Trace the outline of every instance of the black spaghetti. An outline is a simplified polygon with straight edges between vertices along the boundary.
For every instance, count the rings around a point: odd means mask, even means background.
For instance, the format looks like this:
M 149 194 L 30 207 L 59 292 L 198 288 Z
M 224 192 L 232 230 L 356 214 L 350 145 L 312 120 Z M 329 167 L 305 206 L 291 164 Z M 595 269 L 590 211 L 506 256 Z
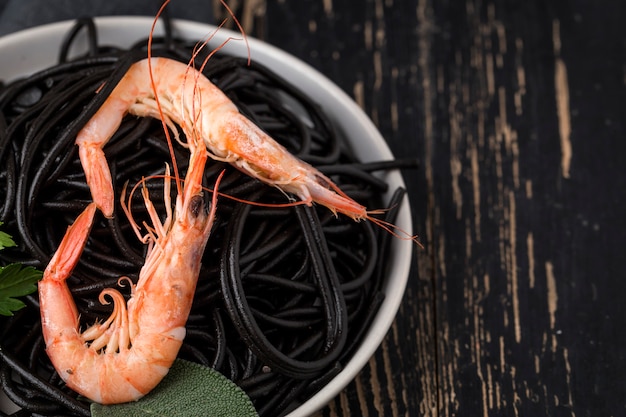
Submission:
M 206 249 L 181 357 L 213 367 L 237 383 L 249 394 L 261 415 L 285 415 L 311 396 L 340 371 L 356 349 L 384 297 L 381 287 L 385 272 L 384 261 L 391 236 L 371 224 L 334 216 L 327 208 L 299 206 L 281 208 L 252 205 L 220 197 L 216 223 Z M 91 200 L 74 142 L 77 133 L 106 97 L 106 86 L 114 85 L 132 63 L 146 56 L 145 41 L 126 51 L 97 45 L 91 19 L 79 20 L 61 49 L 59 65 L 0 87 L 0 193 L 5 196 L 0 207 L 0 219 L 20 246 L 0 252 L 1 263 L 17 262 L 44 269 L 66 229 Z M 204 74 L 235 102 L 240 110 L 298 157 L 312 164 L 335 180 L 348 195 L 368 207 L 381 207 L 380 196 L 388 186 L 371 172 L 403 166 L 402 160 L 361 165 L 350 153 L 339 132 L 315 103 L 267 69 L 242 59 L 216 54 Z M 47 358 L 42 337 L 37 295 L 26 297 L 27 306 L 12 317 L 0 317 L 0 385 L 9 398 L 23 409 L 18 415 L 89 416 L 88 403 L 66 388 Z M 107 317 L 111 309 L 98 303 L 99 292 L 116 284 L 121 275 L 135 280 L 145 257 L 145 247 L 137 239 L 118 207 L 113 219 L 98 218 L 80 262 L 68 282 L 84 324 Z M 134 184 L 147 177 L 162 175 L 170 156 L 160 121 L 128 116 L 105 149 L 113 177 L 116 195 L 120 195 L 125 182 Z M 239 199 L 268 203 L 285 203 L 285 195 L 225 164 L 212 161 L 207 166 L 203 183 L 211 187 L 220 171 L 227 170 L 219 191 Z M 187 62 L 194 45 L 165 36 L 153 45 L 153 53 Z M 91 35 L 89 54 L 69 60 L 67 52 L 75 34 L 85 27 Z M 162 181 L 148 180 L 147 185 L 158 212 L 164 213 Z M 396 191 L 383 220 L 392 222 L 404 190 Z M 189 152 L 178 144 L 174 151 L 181 172 L 185 171 Z M 136 211 L 135 220 L 148 219 L 146 212 Z M 133 210 L 143 207 L 138 195 Z

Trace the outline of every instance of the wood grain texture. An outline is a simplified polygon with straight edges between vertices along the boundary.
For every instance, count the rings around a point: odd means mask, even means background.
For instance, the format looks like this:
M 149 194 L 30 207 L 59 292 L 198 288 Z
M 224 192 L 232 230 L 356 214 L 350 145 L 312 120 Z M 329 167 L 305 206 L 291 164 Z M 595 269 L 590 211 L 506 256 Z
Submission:
M 626 416 L 626 340 L 625 325 L 626 267 L 623 261 L 626 236 L 626 171 L 622 161 L 626 146 L 626 30 L 621 20 L 626 15 L 625 2 L 464 0 L 369 0 L 356 4 L 327 0 L 237 2 L 236 7 L 246 19 L 247 31 L 309 62 L 350 94 L 374 121 L 396 155 L 418 155 L 424 164 L 420 172 L 405 172 L 416 233 L 421 235 L 426 249 L 416 251 L 409 287 L 393 328 L 364 371 L 318 416 Z

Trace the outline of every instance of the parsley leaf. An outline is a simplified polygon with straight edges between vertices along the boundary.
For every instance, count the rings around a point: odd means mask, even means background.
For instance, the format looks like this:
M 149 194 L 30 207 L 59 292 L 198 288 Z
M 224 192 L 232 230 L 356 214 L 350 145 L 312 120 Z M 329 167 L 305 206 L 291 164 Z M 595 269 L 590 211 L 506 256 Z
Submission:
M 8 247 L 12 247 L 16 246 L 15 242 L 13 240 L 10 235 L 5 232 L 1 231 L 0 232 L 0 250 Z M 0 226 L 2 226 L 3 222 L 0 222 Z
M 0 271 L 0 315 L 9 316 L 13 315 L 14 312 L 26 306 L 23 302 L 15 298 L 33 293 L 37 290 L 36 283 L 42 278 L 42 272 L 30 266 L 24 267 L 19 264 L 13 263 L 1 268 Z
M 42 278 L 42 272 L 30 266 L 25 267 L 20 264 L 14 263 L 0 268 L 0 315 L 8 316 L 12 316 L 14 312 L 26 306 L 22 301 L 16 298 L 22 296 L 30 294 L 37 290 L 36 283 Z M 0 230 L 0 250 L 9 247 L 17 246 L 10 235 Z

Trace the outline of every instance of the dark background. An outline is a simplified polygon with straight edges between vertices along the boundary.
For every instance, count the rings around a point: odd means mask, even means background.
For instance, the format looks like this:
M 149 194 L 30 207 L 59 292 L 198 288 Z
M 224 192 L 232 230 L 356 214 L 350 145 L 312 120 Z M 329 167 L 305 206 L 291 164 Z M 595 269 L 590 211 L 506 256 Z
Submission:
M 396 155 L 420 157 L 422 169 L 404 173 L 409 190 L 415 228 L 426 249 L 416 249 L 408 290 L 396 321 L 380 349 L 354 382 L 319 414 L 329 416 L 626 416 L 626 311 L 626 170 L 623 162 L 626 155 L 626 28 L 625 1 L 376 0 L 356 2 L 311 0 L 285 1 L 248 0 L 230 3 L 249 33 L 298 56 L 328 76 L 357 101 L 379 128 Z M 0 0 L 0 33 L 81 15 L 136 14 L 152 15 L 158 8 L 158 2 Z M 212 23 L 225 12 L 215 1 L 172 1 L 172 16 Z

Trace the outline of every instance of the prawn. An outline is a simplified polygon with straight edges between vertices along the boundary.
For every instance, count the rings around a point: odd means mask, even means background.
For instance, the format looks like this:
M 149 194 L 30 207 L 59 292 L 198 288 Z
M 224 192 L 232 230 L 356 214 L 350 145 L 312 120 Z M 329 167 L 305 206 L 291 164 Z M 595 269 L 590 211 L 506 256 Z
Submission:
M 131 297 L 127 304 L 119 290 L 109 288 L 101 291 L 100 300 L 104 304 L 109 297 L 113 303 L 113 312 L 109 318 L 80 332 L 78 312 L 66 281 L 80 257 L 89 235 L 97 208 L 95 202 L 91 202 L 68 229 L 58 249 L 47 267 L 39 284 L 39 294 L 43 335 L 48 356 L 60 376 L 71 389 L 94 401 L 105 404 L 126 402 L 139 399 L 157 385 L 167 373 L 176 357 L 186 333 L 185 324 L 191 308 L 202 257 L 214 220 L 219 179 L 216 183 L 210 211 L 206 210 L 202 192 L 202 177 L 207 157 L 206 153 L 200 146 L 191 155 L 191 162 L 185 178 L 183 193 L 177 195 L 173 217 L 170 213 L 160 222 L 144 186 L 143 197 L 154 226 L 144 240 L 150 241 L 149 252 L 136 285 L 131 284 Z M 170 205 L 169 192 L 165 192 L 166 203 Z
M 103 149 L 127 113 L 142 117 L 160 118 L 176 132 L 175 125 L 179 125 L 187 136 L 192 125 L 203 141 L 208 153 L 213 159 L 228 162 L 251 176 L 280 189 L 285 193 L 293 193 L 309 206 L 314 202 L 326 206 L 335 214 L 342 213 L 356 220 L 370 218 L 370 214 L 365 207 L 347 196 L 333 181 L 309 164 L 296 157 L 239 111 L 235 104 L 216 86 L 198 70 L 189 65 L 172 59 L 160 57 L 150 57 L 133 64 L 112 91 L 103 104 L 77 135 L 76 141 L 83 169 L 94 200 L 106 217 L 113 216 L 113 190 L 110 173 Z

